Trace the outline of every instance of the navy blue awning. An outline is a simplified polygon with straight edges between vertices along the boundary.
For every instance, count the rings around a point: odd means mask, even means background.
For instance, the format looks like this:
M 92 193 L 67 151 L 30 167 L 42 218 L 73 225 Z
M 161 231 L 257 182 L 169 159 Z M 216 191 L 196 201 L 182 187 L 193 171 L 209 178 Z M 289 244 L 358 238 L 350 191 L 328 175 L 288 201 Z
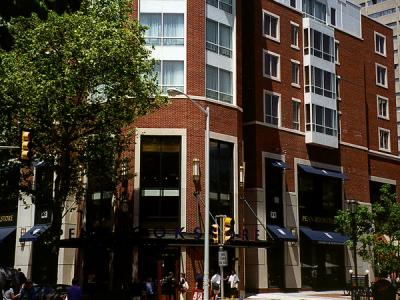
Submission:
M 278 239 L 286 241 L 297 241 L 297 239 L 291 232 L 291 231 L 283 227 L 281 227 L 277 225 L 267 224 L 267 228 L 271 233 L 272 235 Z
M 324 231 L 313 230 L 308 227 L 300 227 L 300 231 L 308 238 L 312 241 L 322 244 L 329 244 L 342 245 L 349 239 L 348 237 L 336 232 Z
M 283 169 L 289 169 L 289 168 L 286 163 L 280 160 L 271 160 L 271 164 L 274 168 L 275 167 Z
M 22 242 L 35 241 L 45 232 L 50 228 L 50 224 L 38 224 L 34 226 L 27 232 L 22 236 L 20 237 L 19 241 Z
M 16 230 L 16 227 L 0 227 L 0 243 L 8 236 Z
M 299 164 L 298 166 L 305 172 L 307 173 L 324 176 L 336 178 L 344 180 L 347 180 L 348 178 L 347 176 L 343 174 L 343 173 L 325 169 L 316 168 L 311 166 L 303 165 Z

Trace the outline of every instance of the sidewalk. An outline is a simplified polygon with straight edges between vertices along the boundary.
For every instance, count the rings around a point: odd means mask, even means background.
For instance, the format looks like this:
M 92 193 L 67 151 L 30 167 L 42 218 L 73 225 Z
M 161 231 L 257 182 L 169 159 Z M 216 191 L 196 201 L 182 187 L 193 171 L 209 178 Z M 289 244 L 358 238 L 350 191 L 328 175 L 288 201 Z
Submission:
M 337 299 L 348 300 L 352 298 L 349 296 L 344 296 L 342 291 L 325 291 L 321 292 L 311 291 L 301 291 L 303 292 L 289 293 L 262 293 L 247 297 L 246 299 L 251 300 L 330 300 Z

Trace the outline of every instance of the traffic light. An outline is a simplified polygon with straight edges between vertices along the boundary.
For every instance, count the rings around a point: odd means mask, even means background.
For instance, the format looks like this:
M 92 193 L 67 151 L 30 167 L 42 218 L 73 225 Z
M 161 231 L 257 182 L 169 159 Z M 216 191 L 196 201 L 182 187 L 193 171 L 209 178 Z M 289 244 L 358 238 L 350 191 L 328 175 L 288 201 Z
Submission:
M 219 228 L 218 224 L 212 224 L 212 240 L 214 244 L 218 244 L 219 242 Z
M 229 241 L 233 238 L 234 231 L 233 227 L 234 225 L 234 221 L 233 219 L 229 217 L 225 217 L 223 220 L 223 242 L 224 244 Z
M 31 133 L 32 132 L 26 131 L 22 131 L 21 136 L 21 150 L 20 159 L 23 161 L 29 161 L 32 155 L 31 146 L 32 148 Z

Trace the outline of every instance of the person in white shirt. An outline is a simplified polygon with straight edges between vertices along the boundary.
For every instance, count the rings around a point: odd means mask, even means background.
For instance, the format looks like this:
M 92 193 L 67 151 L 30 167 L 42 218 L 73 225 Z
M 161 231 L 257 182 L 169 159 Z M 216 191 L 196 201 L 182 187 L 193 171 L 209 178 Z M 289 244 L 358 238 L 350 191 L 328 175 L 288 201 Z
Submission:
M 239 279 L 239 278 L 236 273 L 235 270 L 232 270 L 230 277 L 229 275 L 228 281 L 230 288 L 230 296 L 236 298 L 238 297 Z
M 218 296 L 220 291 L 221 277 L 219 273 L 217 271 L 211 278 L 211 284 L 213 299 L 216 300 Z

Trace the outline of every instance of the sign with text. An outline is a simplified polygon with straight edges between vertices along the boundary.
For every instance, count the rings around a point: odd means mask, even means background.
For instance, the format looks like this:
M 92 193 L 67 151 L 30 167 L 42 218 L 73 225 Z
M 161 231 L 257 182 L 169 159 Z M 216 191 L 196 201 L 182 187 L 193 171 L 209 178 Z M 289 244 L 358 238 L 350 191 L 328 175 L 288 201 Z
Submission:
M 221 250 L 218 253 L 218 265 L 221 267 L 228 266 L 228 258 L 227 251 Z
M 15 226 L 17 222 L 16 223 L 17 218 L 16 213 L 9 213 L 7 214 L 0 214 L 0 227 L 13 226 Z

